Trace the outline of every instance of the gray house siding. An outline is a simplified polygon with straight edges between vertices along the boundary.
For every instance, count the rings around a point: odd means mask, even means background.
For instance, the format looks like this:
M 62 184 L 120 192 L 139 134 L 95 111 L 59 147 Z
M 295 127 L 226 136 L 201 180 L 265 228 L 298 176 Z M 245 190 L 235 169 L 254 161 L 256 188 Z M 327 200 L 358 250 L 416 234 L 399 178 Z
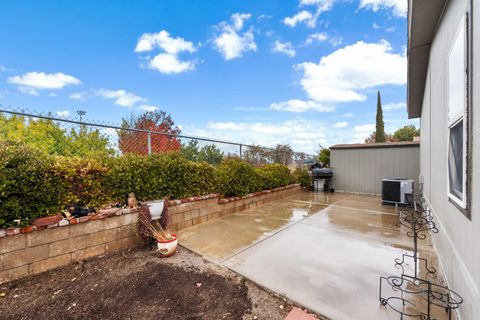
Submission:
M 473 116 L 472 165 L 471 172 L 472 176 L 471 195 L 471 221 L 449 201 L 447 194 L 447 172 L 448 139 L 447 116 L 448 54 L 463 14 L 467 11 L 468 0 L 449 1 L 431 47 L 428 71 L 421 118 L 421 133 L 422 137 L 420 165 L 420 172 L 424 179 L 424 195 L 435 216 L 440 232 L 433 237 L 450 288 L 462 295 L 465 301 L 460 310 L 460 317 L 467 320 L 480 319 L 480 204 L 480 117 L 479 113 L 480 75 L 480 5 L 479 1 L 474 1 L 473 14 L 473 65 L 471 69 L 473 76 Z
M 419 144 L 405 146 L 390 146 L 370 148 L 351 146 L 352 147 L 345 146 L 341 148 L 332 147 L 330 159 L 331 165 L 334 170 L 333 185 L 337 191 L 379 195 L 381 194 L 381 182 L 384 177 L 399 176 L 414 179 L 416 188 L 418 191 L 419 161 Z

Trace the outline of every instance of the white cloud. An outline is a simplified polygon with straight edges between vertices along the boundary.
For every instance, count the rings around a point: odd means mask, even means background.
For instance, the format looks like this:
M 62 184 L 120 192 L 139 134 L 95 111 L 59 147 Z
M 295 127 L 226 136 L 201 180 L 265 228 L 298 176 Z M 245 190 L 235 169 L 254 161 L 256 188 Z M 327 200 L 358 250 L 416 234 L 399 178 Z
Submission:
M 336 47 L 342 44 L 343 42 L 343 38 L 341 37 L 329 37 L 329 42 L 330 42 L 332 46 Z
M 130 107 L 134 106 L 137 102 L 143 102 L 147 100 L 132 93 L 127 92 L 124 90 L 115 90 L 99 89 L 101 90 L 97 90 L 97 94 L 102 97 L 106 99 L 115 99 L 114 103 L 121 106 L 126 107 Z
M 175 54 L 185 51 L 192 53 L 196 51 L 196 49 L 192 42 L 184 40 L 185 39 L 179 37 L 175 38 L 171 37 L 168 31 L 164 30 L 157 33 L 148 33 L 142 34 L 138 42 L 134 52 L 146 52 L 151 51 L 157 48 L 163 49 L 166 53 Z
M 348 126 L 348 122 L 337 122 L 333 124 L 332 127 L 335 128 L 346 128 Z
M 372 25 L 373 28 L 376 29 L 380 29 L 380 26 L 376 23 L 374 22 Z
M 305 45 L 309 45 L 315 42 L 322 42 L 328 39 L 327 33 L 319 32 L 318 33 L 314 33 L 309 35 L 305 41 Z
M 290 57 L 294 57 L 296 54 L 296 52 L 292 44 L 289 42 L 282 43 L 281 41 L 277 40 L 276 40 L 273 48 L 273 52 L 285 54 L 289 56 Z
M 258 20 L 263 20 L 270 19 L 273 17 L 270 15 L 262 14 L 257 17 Z
M 143 111 L 153 112 L 159 110 L 160 110 L 160 108 L 156 106 L 150 105 L 142 105 L 137 108 L 140 110 L 145 110 Z
M 323 104 L 332 104 L 366 100 L 366 96 L 361 93 L 362 89 L 388 84 L 401 85 L 406 84 L 406 57 L 392 52 L 392 48 L 387 41 L 383 40 L 377 43 L 367 43 L 360 41 L 354 44 L 337 50 L 327 56 L 322 57 L 319 63 L 307 62 L 297 65 L 297 69 L 304 73 L 300 83 L 310 99 Z
M 334 4 L 334 0 L 301 0 L 299 4 L 301 6 L 315 6 L 316 8 L 314 13 L 307 10 L 302 10 L 297 13 L 291 17 L 284 17 L 283 22 L 286 26 L 293 27 L 300 23 L 305 23 L 308 28 L 314 28 L 317 24 L 318 17 L 324 12 L 331 10 Z
M 400 109 L 404 109 L 406 112 L 406 103 L 404 102 L 399 102 L 397 103 L 389 103 L 382 106 L 383 110 L 388 111 L 396 110 Z
M 316 153 L 319 144 L 328 145 L 328 132 L 327 128 L 323 123 L 301 120 L 294 120 L 277 123 L 265 122 L 209 122 L 206 130 L 199 130 L 194 132 L 194 134 L 204 136 L 209 136 L 231 141 L 240 141 L 246 144 L 260 145 L 270 147 L 274 146 L 279 143 L 289 143 L 295 151 L 306 152 L 311 154 Z
M 75 100 L 84 101 L 86 99 L 86 95 L 88 95 L 84 92 L 76 92 L 71 94 L 70 93 L 69 98 Z
M 72 76 L 61 73 L 55 73 L 33 72 L 29 72 L 22 75 L 13 76 L 8 78 L 6 82 L 17 85 L 19 86 L 17 88 L 20 92 L 32 95 L 38 95 L 38 90 L 52 90 L 61 89 L 67 86 L 74 85 L 78 85 L 82 82 L 80 80 Z
M 160 53 L 151 60 L 149 64 L 150 68 L 158 70 L 162 73 L 167 74 L 180 73 L 185 71 L 194 70 L 195 66 L 195 61 L 183 61 L 179 60 L 177 56 L 167 53 Z
M 66 110 L 62 111 L 58 111 L 57 110 L 56 115 L 63 118 L 67 118 L 70 117 L 71 114 L 70 111 Z
M 6 66 L 1 65 L 0 66 L 0 72 L 4 72 L 9 70 L 5 67 Z
M 304 10 L 303 10 L 291 17 L 285 17 L 283 21 L 283 22 L 286 26 L 293 27 L 302 22 L 305 22 L 307 26 L 311 28 L 315 27 L 316 23 L 316 18 L 315 20 L 313 14 L 308 11 Z
M 254 38 L 253 27 L 242 33 L 241 32 L 244 26 L 246 20 L 251 19 L 251 14 L 245 13 L 234 13 L 231 17 L 231 22 L 230 24 L 225 21 L 218 24 L 218 26 L 220 33 L 214 37 L 213 42 L 215 49 L 222 54 L 225 60 L 229 60 L 242 57 L 245 52 L 258 50 Z
M 196 61 L 192 60 L 181 61 L 178 55 L 183 52 L 194 53 L 197 49 L 194 44 L 191 42 L 179 37 L 174 38 L 170 36 L 169 32 L 164 29 L 157 33 L 148 33 L 142 34 L 137 43 L 135 50 L 135 52 L 140 53 L 149 52 L 159 48 L 160 52 L 153 57 L 148 56 L 148 68 L 155 69 L 164 74 L 168 74 L 179 73 L 195 69 Z
M 17 89 L 19 92 L 30 95 L 34 96 L 38 96 L 39 94 L 37 90 L 31 87 L 18 86 Z
M 231 25 L 236 31 L 240 31 L 243 28 L 244 24 L 245 21 L 251 18 L 251 14 L 247 13 L 235 13 L 231 15 L 231 19 L 233 24 Z
M 324 105 L 314 101 L 306 101 L 296 99 L 270 104 L 270 110 L 282 111 L 295 112 L 303 112 L 311 110 L 322 112 L 326 112 L 333 111 L 336 107 L 329 105 Z
M 358 125 L 353 128 L 353 138 L 350 143 L 362 143 L 371 135 L 374 130 L 375 132 L 375 125 L 373 124 L 367 124 L 363 125 Z
M 408 0 L 361 0 L 358 8 L 364 8 L 373 10 L 375 13 L 381 9 L 388 9 L 392 10 L 394 15 L 398 17 L 406 17 L 408 9 Z
M 347 118 L 351 118 L 355 117 L 355 114 L 353 113 L 344 113 L 346 114 L 341 114 L 340 117 Z

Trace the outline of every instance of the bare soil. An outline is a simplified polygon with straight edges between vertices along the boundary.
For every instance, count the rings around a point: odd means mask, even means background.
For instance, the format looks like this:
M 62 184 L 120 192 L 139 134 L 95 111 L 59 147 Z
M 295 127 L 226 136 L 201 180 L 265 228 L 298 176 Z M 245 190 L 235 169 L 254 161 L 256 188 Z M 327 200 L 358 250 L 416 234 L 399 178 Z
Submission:
M 2 319 L 208 319 L 284 319 L 292 305 L 284 300 L 262 289 L 223 267 L 207 262 L 197 255 L 181 247 L 175 256 L 163 259 L 147 249 L 134 249 L 91 259 L 33 276 L 0 285 L 0 314 Z

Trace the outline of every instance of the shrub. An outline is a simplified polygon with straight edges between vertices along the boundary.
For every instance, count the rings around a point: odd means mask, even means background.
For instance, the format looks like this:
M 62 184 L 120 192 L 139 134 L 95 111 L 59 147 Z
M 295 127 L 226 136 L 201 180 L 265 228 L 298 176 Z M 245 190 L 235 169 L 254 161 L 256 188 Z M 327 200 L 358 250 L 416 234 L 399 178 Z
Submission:
M 114 201 L 124 202 L 130 192 L 134 192 L 140 201 L 165 198 L 176 199 L 213 193 L 219 193 L 225 196 L 242 196 L 252 192 L 284 186 L 292 182 L 293 177 L 288 168 L 279 164 L 271 164 L 257 168 L 238 158 L 229 157 L 216 167 L 205 162 L 192 162 L 179 152 L 172 152 L 147 156 L 130 154 L 117 157 L 89 158 L 54 156 L 25 145 L 9 143 L 0 143 L 0 226 L 9 226 L 14 224 L 14 220 L 19 219 L 22 225 L 28 225 L 33 218 L 58 213 L 68 205 L 78 203 L 96 208 Z
M 31 220 L 38 217 L 56 213 L 61 209 L 61 198 L 65 191 L 61 178 L 54 172 L 54 163 L 52 157 L 36 149 L 19 144 L 12 144 L 0 143 L 0 226 L 3 225 L 9 226 L 14 224 L 14 220 L 19 219 L 22 226 L 28 225 Z
M 178 152 L 171 152 L 160 154 L 153 154 L 149 156 L 145 156 L 129 154 L 116 158 L 107 159 L 111 170 L 106 180 L 106 184 L 112 191 L 113 198 L 118 201 L 124 201 L 129 192 L 134 192 L 139 200 L 149 200 L 165 198 L 176 199 L 216 192 L 218 185 L 218 181 L 213 167 L 205 163 L 194 163 Z
M 307 169 L 303 168 L 296 168 L 296 169 L 293 173 L 294 180 L 298 183 L 303 187 L 310 187 L 311 183 L 311 178 L 309 173 Z
M 127 154 L 117 158 L 107 158 L 104 160 L 104 164 L 111 169 L 105 181 L 105 185 L 111 192 L 113 200 L 118 201 L 125 201 L 129 192 L 134 192 L 138 200 L 150 199 L 157 190 L 156 185 L 161 185 L 160 177 L 157 176 L 153 170 L 151 170 L 152 164 L 148 161 L 148 157 L 131 154 Z
M 256 169 L 260 177 L 260 184 L 261 190 L 267 189 L 271 189 L 276 188 L 287 185 L 291 183 L 293 179 L 291 172 L 288 167 L 276 163 L 268 164 L 263 166 Z
M 150 160 L 155 167 L 155 172 L 157 176 L 161 178 L 162 184 L 157 186 L 160 192 L 157 196 L 166 196 L 171 199 L 176 199 L 215 192 L 217 185 L 213 167 L 205 163 L 195 163 L 188 160 L 185 156 L 178 152 L 168 153 L 150 156 Z
M 111 201 L 111 190 L 105 187 L 105 180 L 110 170 L 96 158 L 88 159 L 76 157 L 55 157 L 55 164 L 54 169 L 57 175 L 61 178 L 62 186 L 64 192 L 61 196 L 61 204 L 65 207 L 68 205 L 77 203 L 93 207 L 97 207 Z
M 260 178 L 253 166 L 242 160 L 237 158 L 228 158 L 221 163 L 217 168 L 219 180 L 219 193 L 227 197 L 234 196 L 241 196 L 260 190 Z

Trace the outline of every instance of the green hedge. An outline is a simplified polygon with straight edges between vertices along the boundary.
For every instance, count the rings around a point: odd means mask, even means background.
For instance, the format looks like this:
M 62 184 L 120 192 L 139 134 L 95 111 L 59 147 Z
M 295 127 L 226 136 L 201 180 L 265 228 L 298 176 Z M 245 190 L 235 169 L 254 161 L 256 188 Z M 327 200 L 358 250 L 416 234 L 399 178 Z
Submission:
M 192 162 L 179 152 L 142 156 L 129 154 L 118 157 L 88 158 L 52 156 L 23 145 L 0 143 L 0 226 L 14 225 L 16 219 L 21 220 L 21 225 L 28 225 L 33 218 L 57 213 L 70 204 L 79 203 L 97 208 L 105 204 L 125 201 L 128 193 L 134 192 L 140 201 L 165 198 L 176 199 L 205 194 L 218 193 L 227 197 L 244 195 L 252 192 L 284 186 L 296 181 L 288 168 L 278 164 L 271 164 L 257 168 L 237 158 L 227 158 L 217 167 L 204 162 Z
M 256 169 L 260 177 L 260 184 L 259 189 L 261 190 L 277 188 L 283 186 L 287 185 L 293 182 L 293 177 L 291 172 L 289 168 L 285 166 L 280 164 L 275 163 L 273 164 L 268 164 L 263 166 Z
M 312 182 L 312 179 L 307 169 L 303 168 L 296 168 L 296 169 L 293 173 L 293 180 L 297 183 L 298 183 L 303 187 L 310 187 Z
M 235 158 L 226 158 L 217 168 L 217 170 L 220 183 L 219 188 L 219 193 L 227 197 L 236 196 L 242 196 L 259 190 L 260 176 L 253 166 L 242 160 Z
M 23 225 L 28 224 L 30 220 L 37 217 L 56 213 L 61 207 L 61 199 L 64 193 L 64 190 L 61 179 L 55 172 L 55 164 L 52 157 L 47 156 L 39 151 L 33 150 L 23 145 L 0 143 L 0 226 L 5 225 L 11 225 L 15 220 L 19 219 Z

